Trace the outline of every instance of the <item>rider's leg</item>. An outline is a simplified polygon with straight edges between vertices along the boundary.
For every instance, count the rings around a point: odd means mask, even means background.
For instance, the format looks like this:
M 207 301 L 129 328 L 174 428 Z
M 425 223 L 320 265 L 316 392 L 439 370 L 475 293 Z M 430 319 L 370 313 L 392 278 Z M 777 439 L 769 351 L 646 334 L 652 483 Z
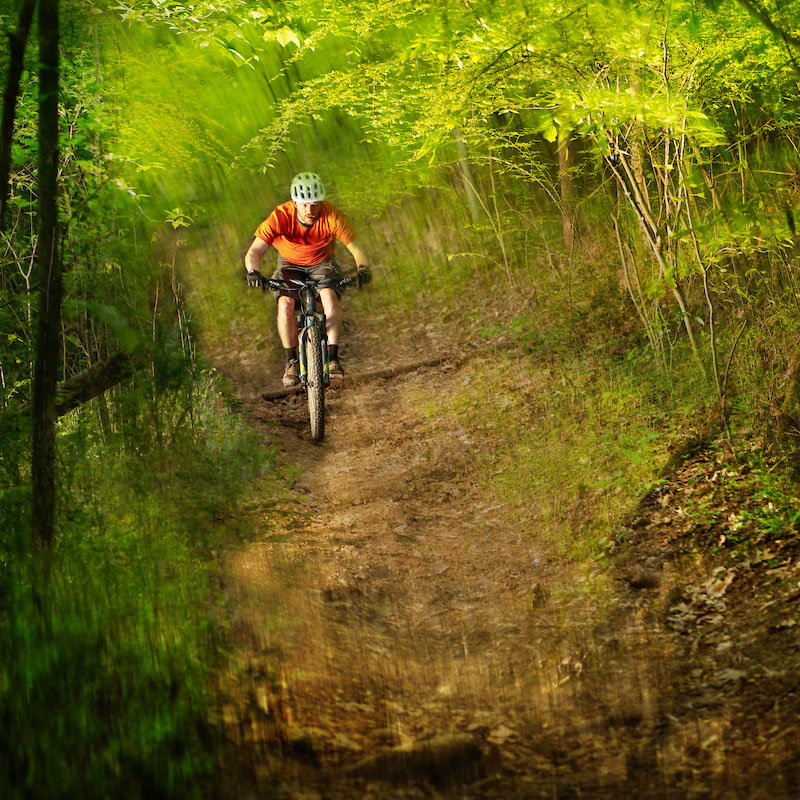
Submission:
M 298 332 L 294 314 L 295 301 L 291 297 L 279 296 L 277 300 L 278 306 L 277 323 L 278 333 L 285 351 L 287 360 L 282 381 L 284 386 L 289 387 L 296 386 L 300 381 L 298 358 Z
M 295 301 L 292 297 L 281 296 L 277 298 L 278 309 L 277 316 L 277 326 L 279 337 L 284 349 L 298 348 L 298 334 L 297 325 L 294 314 Z
M 338 297 L 335 291 L 329 288 L 320 289 L 320 297 L 326 317 L 326 326 L 328 343 L 331 345 L 338 345 L 341 329 L 341 320 L 340 305 Z

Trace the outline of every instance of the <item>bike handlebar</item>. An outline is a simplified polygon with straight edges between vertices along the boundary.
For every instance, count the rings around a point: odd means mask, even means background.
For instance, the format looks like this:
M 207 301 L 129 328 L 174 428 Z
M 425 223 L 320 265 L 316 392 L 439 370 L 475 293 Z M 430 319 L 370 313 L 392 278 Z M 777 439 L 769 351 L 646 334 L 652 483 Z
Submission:
M 312 286 L 317 289 L 322 288 L 327 288 L 342 289 L 357 283 L 354 277 L 346 277 L 338 281 L 334 281 L 327 279 L 320 281 L 313 279 L 300 280 L 291 278 L 283 279 L 270 278 L 264 281 L 263 287 L 277 290 L 284 289 L 289 289 L 296 290 Z

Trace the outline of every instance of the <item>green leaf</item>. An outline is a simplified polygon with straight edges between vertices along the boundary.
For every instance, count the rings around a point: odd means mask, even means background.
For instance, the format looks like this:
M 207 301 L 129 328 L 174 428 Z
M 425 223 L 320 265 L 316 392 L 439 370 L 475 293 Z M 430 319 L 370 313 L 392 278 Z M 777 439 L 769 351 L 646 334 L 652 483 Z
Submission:
M 292 29 L 285 27 L 278 30 L 275 35 L 276 40 L 282 47 L 286 47 L 289 43 L 293 43 L 299 48 L 301 43 L 296 33 Z
M 557 128 L 552 123 L 541 131 L 542 136 L 549 142 L 554 142 L 557 140 L 558 134 Z

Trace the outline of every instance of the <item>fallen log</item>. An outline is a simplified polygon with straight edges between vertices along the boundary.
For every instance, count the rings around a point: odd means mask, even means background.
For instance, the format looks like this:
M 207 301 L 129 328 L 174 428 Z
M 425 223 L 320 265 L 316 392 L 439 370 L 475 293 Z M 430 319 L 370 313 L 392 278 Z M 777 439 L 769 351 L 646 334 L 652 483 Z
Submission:
M 59 417 L 82 404 L 102 394 L 133 373 L 134 363 L 134 358 L 126 352 L 118 351 L 101 360 L 63 383 L 59 384 L 56 390 L 56 415 Z
M 353 386 L 384 378 L 388 378 L 409 373 L 421 368 L 438 366 L 450 360 L 450 356 L 445 355 L 406 364 L 402 364 L 345 377 L 331 384 L 336 388 Z M 263 400 L 277 400 L 304 391 L 303 387 L 298 385 L 271 391 L 263 392 L 261 396 Z
M 124 352 L 118 351 L 92 365 L 82 372 L 57 386 L 56 390 L 55 411 L 57 419 L 82 404 L 100 395 L 133 373 L 136 357 Z M 6 412 L 0 418 L 0 426 L 19 425 L 19 420 L 31 412 L 31 406 L 26 404 Z

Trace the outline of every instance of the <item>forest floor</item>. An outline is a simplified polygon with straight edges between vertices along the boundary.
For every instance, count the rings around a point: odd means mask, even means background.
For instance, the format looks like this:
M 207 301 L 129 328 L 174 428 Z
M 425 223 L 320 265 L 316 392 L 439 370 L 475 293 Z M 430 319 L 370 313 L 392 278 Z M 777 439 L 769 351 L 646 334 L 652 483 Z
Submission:
M 252 351 L 219 346 L 207 353 L 220 373 L 233 383 L 244 413 L 276 451 L 285 490 L 281 498 L 253 498 L 246 511 L 261 525 L 265 536 L 230 553 L 224 565 L 225 616 L 236 650 L 219 683 L 225 700 L 217 719 L 225 742 L 219 753 L 215 794 L 220 797 L 351 798 L 571 798 L 800 797 L 800 763 L 797 605 L 800 601 L 800 555 L 780 545 L 750 561 L 713 550 L 734 516 L 753 501 L 740 466 L 714 445 L 687 458 L 631 510 L 607 559 L 584 561 L 551 551 L 538 533 L 535 508 L 505 508 L 474 464 L 488 434 L 459 429 L 418 401 L 432 391 L 445 402 L 470 380 L 477 365 L 493 358 L 491 351 L 454 352 L 446 329 L 422 319 L 398 322 L 373 316 L 347 325 L 343 363 L 348 373 L 341 387 L 329 392 L 327 437 L 319 446 L 309 440 L 304 395 L 266 401 L 261 393 L 280 386 L 281 366 Z M 442 355 L 443 363 L 376 380 L 353 379 L 388 364 L 411 364 Z M 715 514 L 689 513 L 713 502 Z M 394 332 L 387 340 L 378 335 L 383 326 Z

